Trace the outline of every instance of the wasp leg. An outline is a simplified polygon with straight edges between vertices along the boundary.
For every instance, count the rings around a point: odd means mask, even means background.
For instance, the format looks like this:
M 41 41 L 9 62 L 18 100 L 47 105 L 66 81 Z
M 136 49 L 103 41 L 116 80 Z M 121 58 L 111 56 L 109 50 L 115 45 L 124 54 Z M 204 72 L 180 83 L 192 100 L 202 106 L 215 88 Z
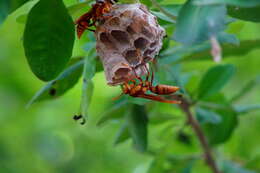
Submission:
M 146 72 L 147 70 L 147 74 L 145 82 L 149 82 L 150 71 L 149 70 L 146 65 L 147 64 L 144 65 Z
M 137 75 L 137 74 L 134 68 L 132 68 L 133 72 L 134 72 L 135 76 L 140 82 L 142 85 L 143 83 L 143 81 L 141 77 Z
M 151 86 L 153 86 L 154 74 L 154 72 L 151 68 L 152 73 L 151 80 Z

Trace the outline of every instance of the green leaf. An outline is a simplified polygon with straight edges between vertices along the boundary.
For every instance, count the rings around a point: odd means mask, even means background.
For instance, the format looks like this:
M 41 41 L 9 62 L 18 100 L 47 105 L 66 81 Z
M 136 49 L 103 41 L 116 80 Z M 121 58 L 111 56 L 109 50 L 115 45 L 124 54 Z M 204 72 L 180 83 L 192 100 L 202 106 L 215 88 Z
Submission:
M 121 117 L 122 117 L 123 113 L 124 114 L 126 106 L 127 106 L 127 99 L 124 97 L 118 100 L 114 103 L 113 104 L 113 105 L 108 108 L 106 112 L 104 112 L 97 124 L 97 126 L 101 126 L 102 125 L 108 121 L 113 119 L 117 119 Z
M 169 155 L 165 157 L 168 157 L 168 163 L 170 166 L 171 167 L 165 170 L 171 170 L 168 172 L 185 173 L 191 173 L 194 166 L 196 160 L 196 156 L 186 155 L 181 156 L 175 155 Z
M 221 122 L 217 124 L 207 123 L 202 126 L 205 131 L 211 145 L 221 144 L 222 143 L 228 140 L 231 136 L 234 130 L 238 123 L 237 116 L 236 112 L 230 107 L 230 108 L 216 110 L 216 113 L 220 116 L 222 120 Z
M 170 23 L 175 23 L 177 22 L 164 14 L 160 12 L 155 11 L 151 11 L 152 13 L 153 14 L 159 18 Z
M 230 108 L 230 101 L 226 99 L 223 93 L 218 93 L 214 95 L 213 95 L 209 97 L 208 97 L 202 101 L 197 102 L 198 105 L 204 107 L 211 109 L 219 109 Z
M 248 170 L 244 168 L 243 169 L 240 165 L 230 161 L 224 161 L 222 164 L 222 172 L 225 173 L 257 173 L 254 171 Z
M 176 120 L 180 118 L 169 113 L 168 114 L 166 113 L 161 113 L 157 111 L 155 111 L 150 113 L 149 114 L 149 123 L 154 124 L 160 124 L 174 120 Z
M 84 2 L 83 2 L 72 5 L 68 7 L 69 14 L 74 18 L 72 19 L 74 19 L 87 12 L 91 6 L 89 5 L 90 1 L 89 0 Z
M 119 144 L 127 140 L 131 137 L 130 134 L 127 124 L 128 123 L 124 123 L 121 127 L 116 136 L 115 141 L 115 145 Z
M 162 80 L 166 82 L 165 84 L 170 85 L 175 85 L 181 88 L 179 89 L 181 90 L 177 91 L 183 94 L 188 95 L 187 91 L 186 91 L 185 87 L 186 81 L 185 83 L 186 78 L 188 81 L 187 75 L 185 73 L 181 73 L 181 69 L 182 71 L 180 64 L 172 65 L 170 65 L 166 63 L 162 67 L 169 73 L 164 73 L 166 72 L 162 71 L 158 73 L 160 76 L 160 80 Z
M 168 142 L 164 147 L 160 149 L 160 152 L 156 153 L 155 154 L 154 160 L 151 163 L 147 172 L 148 173 L 191 173 L 194 166 L 194 164 L 197 158 L 195 157 L 197 156 L 187 155 L 174 155 L 169 153 L 170 148 L 172 148 L 171 145 L 170 146 Z
M 228 15 L 230 15 L 232 17 L 237 18 L 243 20 L 254 22 L 260 22 L 260 4 L 259 6 L 248 8 L 243 8 L 235 6 L 232 6 L 228 7 Z
M 81 107 L 81 112 L 84 117 L 87 117 L 88 115 L 88 111 L 92 98 L 94 88 L 94 84 L 93 81 L 89 81 L 85 83 L 84 83 L 82 88 Z
M 30 0 L 5 0 L 3 1 L 8 1 L 9 3 L 9 13 L 13 12 L 14 11 L 18 8 Z
M 147 127 L 148 123 L 148 119 L 145 108 L 144 106 L 137 105 L 133 104 L 131 108 L 131 111 L 126 115 L 126 119 L 129 129 L 133 142 L 135 148 L 140 152 L 145 152 L 147 149 L 147 141 L 148 131 Z
M 222 53 L 224 57 L 235 57 L 233 56 L 239 57 L 244 56 L 246 59 L 246 56 L 245 55 L 255 49 L 259 49 L 260 47 L 260 39 L 258 40 L 244 40 L 240 42 L 239 46 L 235 45 L 227 44 L 222 45 Z M 197 52 L 186 56 L 183 59 L 183 61 L 194 60 L 203 60 L 212 59 L 212 55 L 210 54 L 209 47 L 208 49 L 204 49 L 204 51 Z
M 205 108 L 199 107 L 197 107 L 196 110 L 196 117 L 200 124 L 209 123 L 216 124 L 220 123 L 222 119 L 221 120 L 221 116 L 217 113 Z
M 2 24 L 5 19 L 8 15 L 9 11 L 9 0 L 1 0 L 0 3 L 0 24 Z
M 184 44 L 189 45 L 199 43 L 209 39 L 212 36 L 216 36 L 220 31 L 224 30 L 225 26 L 226 7 L 224 5 L 204 6 L 193 5 L 193 0 L 188 0 L 182 8 L 179 14 L 176 25 L 176 29 L 174 34 L 174 38 L 175 40 Z
M 231 102 L 235 102 L 239 100 L 247 94 L 252 91 L 252 90 L 256 85 L 260 83 L 260 76 L 256 77 L 255 79 L 251 80 L 248 82 L 243 86 L 242 86 L 243 88 L 238 91 L 236 95 L 233 96 L 230 100 Z
M 104 68 L 102 63 L 100 59 L 97 57 L 98 61 L 97 59 L 96 68 L 96 72 L 99 72 L 104 71 Z
M 3 22 L 8 15 L 9 14 L 11 13 L 21 6 L 28 1 L 30 0 L 1 0 L 0 3 L 0 25 Z
M 90 50 L 94 49 L 96 44 L 95 43 L 95 38 L 92 34 L 88 33 L 88 35 L 90 42 L 87 42 L 83 47 L 83 49 L 87 52 L 92 51 Z M 90 53 L 93 54 L 94 57 L 95 52 L 93 51 Z
M 68 62 L 72 54 L 72 52 L 75 34 L 74 31 L 74 23 L 62 1 L 63 0 L 40 0 L 31 10 L 29 13 L 24 34 L 24 45 L 25 53 L 26 57 L 31 69 L 36 76 L 40 79 L 44 81 L 49 81 L 55 78 L 64 68 Z
M 178 15 L 183 5 L 177 4 L 168 4 L 166 5 L 161 5 L 161 7 L 170 13 L 175 16 L 179 16 Z
M 160 158 L 159 159 L 155 158 L 151 163 L 147 172 L 148 173 L 156 173 L 163 172 L 164 168 L 164 162 L 166 162 L 164 159 Z
M 188 60 L 198 60 L 203 59 L 198 55 L 205 55 L 203 54 L 209 55 L 206 57 L 211 59 L 209 60 L 212 60 L 212 56 L 210 53 L 211 45 L 209 41 L 203 42 L 205 43 L 194 45 L 186 45 L 176 46 L 173 48 L 167 50 L 169 51 L 166 51 L 160 54 L 162 60 L 160 62 L 162 61 L 166 63 L 166 64 Z M 228 34 L 224 32 L 220 32 L 222 33 L 219 33 L 217 38 L 219 42 L 222 46 L 226 44 L 223 43 L 228 43 L 234 45 L 239 46 L 239 41 L 236 36 L 232 34 Z
M 72 17 L 74 19 L 78 18 L 79 16 L 83 14 L 87 11 L 88 11 L 90 7 L 89 2 L 90 1 L 86 1 L 86 2 L 79 3 L 72 5 L 67 8 L 69 13 Z M 17 22 L 21 24 L 25 24 L 28 16 L 28 12 L 27 14 L 23 14 L 17 17 L 16 20 Z
M 171 11 L 169 11 L 164 8 L 155 0 L 150 0 L 155 7 L 159 9 L 161 13 L 169 18 L 174 21 L 176 20 L 177 16 L 176 15 L 172 13 L 172 9 Z
M 245 168 L 255 170 L 259 172 L 260 172 L 260 155 L 258 154 L 254 156 L 248 161 L 247 162 L 244 166 Z
M 255 111 L 260 110 L 260 104 L 252 104 L 248 105 L 234 105 L 234 108 L 237 113 L 238 115 L 239 113 L 239 115 L 248 113 L 252 111 Z
M 121 0 L 120 2 L 127 4 L 138 3 L 139 3 L 139 0 Z
M 260 5 L 260 1 L 258 0 L 195 0 L 194 3 L 194 4 L 201 5 L 215 5 L 222 4 L 235 5 L 243 7 L 252 7 Z
M 175 63 L 183 59 L 188 56 L 192 55 L 196 53 L 203 52 L 201 51 L 207 50 L 210 48 L 210 44 L 208 43 L 202 43 L 204 44 L 192 45 L 188 45 L 190 46 L 184 45 L 176 46 L 166 51 L 159 55 L 160 56 L 160 60 L 159 62 L 164 64 L 168 64 Z
M 208 105 L 211 111 L 213 111 L 219 115 L 222 121 L 216 124 L 210 123 L 206 123 L 202 124 L 202 127 L 208 139 L 210 144 L 213 145 L 220 144 L 228 140 L 231 136 L 238 123 L 238 119 L 237 114 L 226 98 L 225 98 L 223 94 L 216 94 L 216 95 L 209 97 L 207 100 Z M 202 106 L 206 108 L 206 105 Z
M 183 131 L 179 131 L 177 135 L 177 140 L 183 144 L 191 146 L 192 142 L 191 140 L 191 136 L 187 133 Z
M 192 172 L 192 168 L 193 168 L 195 162 L 192 160 L 188 162 L 187 166 L 183 169 L 181 173 L 191 173 Z
M 29 107 L 32 104 L 36 102 L 44 100 L 57 98 L 65 93 L 75 85 L 78 81 L 82 74 L 83 68 L 83 63 L 82 59 L 78 58 L 76 60 L 72 59 L 71 64 L 70 62 L 71 65 L 53 81 L 49 82 L 38 92 L 37 92 L 28 104 L 27 106 Z
M 21 15 L 16 18 L 16 22 L 21 24 L 25 24 L 27 20 L 28 14 L 23 14 Z
M 140 106 L 145 105 L 150 102 L 151 102 L 153 101 L 148 99 L 135 97 L 129 96 L 127 96 L 128 103 L 140 105 Z
M 227 43 L 231 45 L 239 46 L 240 42 L 240 40 L 236 37 L 237 36 L 233 34 L 229 34 L 225 32 L 221 32 L 221 34 L 220 32 L 217 38 L 218 40 L 221 44 Z
M 198 99 L 203 99 L 213 95 L 219 92 L 231 78 L 233 75 L 235 71 L 235 69 L 233 65 L 218 65 L 209 69 L 203 77 L 201 81 L 200 82 L 198 90 Z
M 97 60 L 95 56 L 91 56 L 91 52 L 88 53 L 88 55 L 90 55 L 85 57 L 83 75 L 83 83 L 82 88 L 81 105 L 81 112 L 84 117 L 86 117 L 88 114 L 88 109 L 91 102 L 92 97 L 93 93 L 94 85 L 92 79 L 94 77 L 96 70 L 96 62 Z
M 207 137 L 209 142 L 211 145 L 215 145 L 223 143 L 229 139 L 233 133 L 233 132 L 237 126 L 238 122 L 238 117 L 236 112 L 230 103 L 225 97 L 224 94 L 219 93 L 207 98 L 204 103 L 200 101 L 196 104 L 198 105 L 209 110 L 214 112 L 214 113 L 218 114 L 221 119 L 220 123 L 214 124 L 210 122 L 209 122 L 201 124 L 201 126 Z

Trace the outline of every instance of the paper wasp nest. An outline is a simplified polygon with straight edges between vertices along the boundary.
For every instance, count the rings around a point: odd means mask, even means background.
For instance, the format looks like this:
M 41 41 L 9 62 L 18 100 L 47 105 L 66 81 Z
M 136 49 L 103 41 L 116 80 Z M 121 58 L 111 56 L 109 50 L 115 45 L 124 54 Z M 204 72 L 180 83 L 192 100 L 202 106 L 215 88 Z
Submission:
M 157 18 L 149 12 L 145 6 L 141 4 L 115 4 L 109 13 L 105 15 L 110 16 L 98 25 L 95 33 L 97 41 L 97 45 L 96 46 L 97 52 L 101 59 L 103 64 L 107 81 L 111 85 L 118 85 L 130 79 L 136 78 L 133 68 L 138 76 L 145 75 L 147 72 L 144 66 L 150 61 L 158 54 L 162 44 L 162 40 L 165 34 L 164 29 L 158 25 Z

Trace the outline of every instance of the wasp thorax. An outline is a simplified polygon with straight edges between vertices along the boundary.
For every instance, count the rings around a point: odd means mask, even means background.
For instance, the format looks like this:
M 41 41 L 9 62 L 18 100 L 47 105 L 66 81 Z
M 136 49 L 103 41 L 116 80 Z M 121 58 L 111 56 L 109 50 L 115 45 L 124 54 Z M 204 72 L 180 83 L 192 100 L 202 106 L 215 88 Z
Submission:
M 165 34 L 164 29 L 159 25 L 155 16 L 151 14 L 145 6 L 141 4 L 116 4 L 111 9 L 110 13 L 106 14 L 107 18 L 98 25 L 95 33 L 97 41 L 97 47 L 96 45 L 97 52 L 101 59 L 103 64 L 108 84 L 113 85 L 121 84 L 127 80 L 135 78 L 135 75 L 141 76 L 146 74 L 145 64 L 150 61 L 159 53 L 162 45 L 162 40 Z

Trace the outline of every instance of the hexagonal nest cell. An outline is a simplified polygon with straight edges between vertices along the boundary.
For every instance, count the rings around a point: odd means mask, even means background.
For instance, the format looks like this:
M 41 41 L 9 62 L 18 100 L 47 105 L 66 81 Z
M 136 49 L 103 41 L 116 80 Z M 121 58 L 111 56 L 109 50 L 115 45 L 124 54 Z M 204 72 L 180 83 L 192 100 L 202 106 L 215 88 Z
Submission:
M 123 83 L 128 80 L 136 78 L 136 74 L 140 76 L 147 74 L 145 67 L 146 63 L 153 60 L 154 57 L 158 54 L 162 44 L 162 40 L 165 35 L 165 30 L 158 24 L 157 19 L 154 15 L 152 15 L 144 5 L 138 3 L 136 4 L 114 4 L 109 14 L 105 14 L 111 17 L 98 25 L 95 34 L 97 42 L 96 46 L 97 52 L 101 59 L 104 67 L 107 81 L 109 85 L 118 85 Z

